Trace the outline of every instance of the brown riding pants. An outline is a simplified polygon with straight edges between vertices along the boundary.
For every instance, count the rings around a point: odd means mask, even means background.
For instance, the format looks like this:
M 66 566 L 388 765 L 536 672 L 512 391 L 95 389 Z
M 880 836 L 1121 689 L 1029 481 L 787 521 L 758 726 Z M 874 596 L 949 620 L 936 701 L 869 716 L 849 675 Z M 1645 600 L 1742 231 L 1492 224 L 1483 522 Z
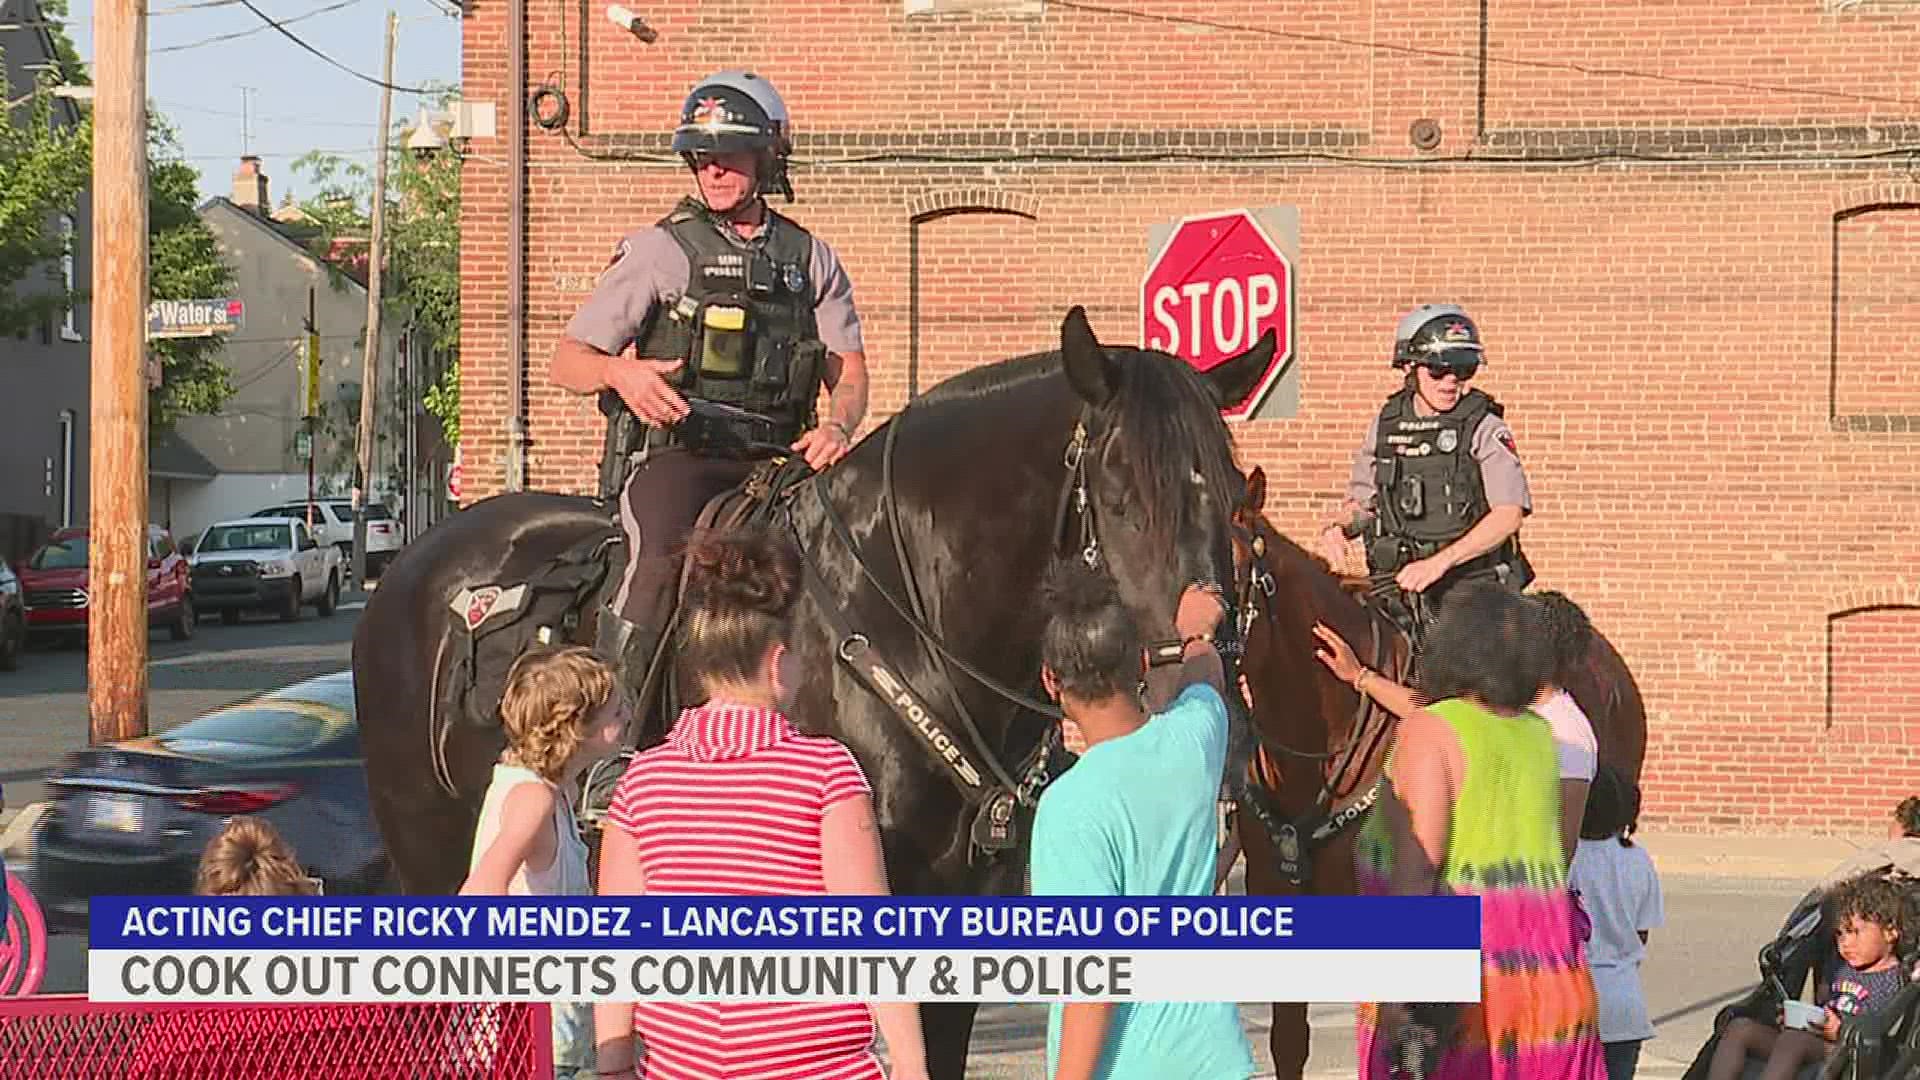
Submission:
M 620 519 L 628 544 L 628 561 L 613 605 L 622 618 L 644 629 L 663 630 L 670 599 L 677 586 L 686 541 L 703 508 L 712 499 L 745 481 L 754 466 L 751 462 L 700 456 L 678 446 L 653 451 L 628 478 L 621 500 Z

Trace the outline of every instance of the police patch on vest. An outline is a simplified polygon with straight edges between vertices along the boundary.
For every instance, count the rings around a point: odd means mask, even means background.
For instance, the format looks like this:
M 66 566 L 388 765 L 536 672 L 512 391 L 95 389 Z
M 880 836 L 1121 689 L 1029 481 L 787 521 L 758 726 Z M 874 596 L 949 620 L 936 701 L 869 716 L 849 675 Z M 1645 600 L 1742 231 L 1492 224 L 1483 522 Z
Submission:
M 1451 428 L 1440 431 L 1437 437 L 1437 447 L 1440 452 L 1449 453 L 1456 449 L 1458 442 L 1457 432 Z
M 603 281 L 609 273 L 627 258 L 631 251 L 629 242 L 623 238 L 616 246 L 614 253 L 607 264 L 596 278 L 596 285 Z
M 784 280 L 789 292 L 800 293 L 806 288 L 806 278 L 800 267 L 795 264 L 787 264 L 784 268 Z

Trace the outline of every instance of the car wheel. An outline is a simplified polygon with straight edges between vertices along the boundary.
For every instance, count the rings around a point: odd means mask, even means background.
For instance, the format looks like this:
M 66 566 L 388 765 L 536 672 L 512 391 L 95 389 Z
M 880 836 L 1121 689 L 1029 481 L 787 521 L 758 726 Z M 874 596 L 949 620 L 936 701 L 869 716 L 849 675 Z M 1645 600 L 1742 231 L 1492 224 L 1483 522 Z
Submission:
M 316 606 L 317 613 L 322 617 L 329 617 L 334 614 L 338 603 L 340 587 L 338 576 L 330 573 L 326 588 Z
M 193 637 L 197 624 L 197 614 L 193 606 L 190 596 L 183 596 L 174 620 L 170 627 L 171 638 L 175 641 L 187 641 Z
M 289 590 L 283 602 L 280 617 L 282 621 L 295 621 L 300 617 L 301 613 L 303 594 L 303 585 L 297 576 L 291 579 Z
M 0 626 L 0 670 L 11 671 L 17 669 L 19 654 L 24 650 L 26 642 L 26 633 L 24 623 L 17 620 L 10 620 L 4 626 Z
M 238 625 L 241 620 L 242 612 L 236 608 L 226 608 L 221 610 L 221 620 L 224 625 L 231 626 Z

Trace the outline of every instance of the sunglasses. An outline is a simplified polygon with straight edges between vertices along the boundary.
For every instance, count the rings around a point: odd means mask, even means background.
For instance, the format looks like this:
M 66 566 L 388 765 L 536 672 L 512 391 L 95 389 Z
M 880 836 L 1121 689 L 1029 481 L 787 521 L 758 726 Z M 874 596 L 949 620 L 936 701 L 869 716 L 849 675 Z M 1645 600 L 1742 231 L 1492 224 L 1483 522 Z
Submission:
M 1473 378 L 1479 366 L 1478 361 L 1447 363 L 1426 363 L 1421 365 L 1433 378 L 1440 379 L 1452 374 L 1459 382 L 1467 382 Z

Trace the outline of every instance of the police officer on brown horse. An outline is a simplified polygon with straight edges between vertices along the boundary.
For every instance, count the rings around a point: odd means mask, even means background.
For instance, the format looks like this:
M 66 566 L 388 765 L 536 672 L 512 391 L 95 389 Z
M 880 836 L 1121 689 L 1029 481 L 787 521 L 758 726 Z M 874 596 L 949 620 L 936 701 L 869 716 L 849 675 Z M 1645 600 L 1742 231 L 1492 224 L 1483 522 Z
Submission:
M 1404 386 L 1387 400 L 1355 458 L 1344 510 L 1346 520 L 1328 526 L 1321 535 L 1321 552 L 1337 565 L 1345 540 L 1364 535 L 1369 571 L 1378 582 L 1391 576 L 1394 612 L 1417 636 L 1420 607 L 1429 618 L 1446 592 L 1463 580 L 1493 580 L 1519 592 L 1533 579 L 1532 571 L 1520 549 L 1518 532 L 1531 507 L 1529 485 L 1501 405 L 1481 390 L 1465 388 L 1484 361 L 1479 330 L 1460 306 L 1426 304 L 1405 315 L 1397 328 L 1393 367 L 1409 369 Z
M 862 334 L 849 279 L 831 247 L 767 205 L 768 191 L 793 199 L 786 165 L 791 146 L 787 108 L 770 82 L 750 72 L 728 70 L 701 82 L 687 97 L 672 144 L 694 173 L 697 197 L 686 197 L 662 220 L 623 237 L 590 296 L 568 325 L 551 361 L 551 379 L 575 393 L 597 394 L 610 425 L 601 475 L 601 496 L 618 494 L 629 559 L 611 610 L 601 610 L 596 645 L 620 663 L 628 683 L 639 681 L 665 632 L 684 541 L 704 504 L 745 480 L 756 461 L 787 448 L 821 470 L 845 456 L 865 411 L 868 381 Z M 816 416 L 821 385 L 831 391 L 827 417 Z M 619 355 L 634 343 L 637 359 Z

